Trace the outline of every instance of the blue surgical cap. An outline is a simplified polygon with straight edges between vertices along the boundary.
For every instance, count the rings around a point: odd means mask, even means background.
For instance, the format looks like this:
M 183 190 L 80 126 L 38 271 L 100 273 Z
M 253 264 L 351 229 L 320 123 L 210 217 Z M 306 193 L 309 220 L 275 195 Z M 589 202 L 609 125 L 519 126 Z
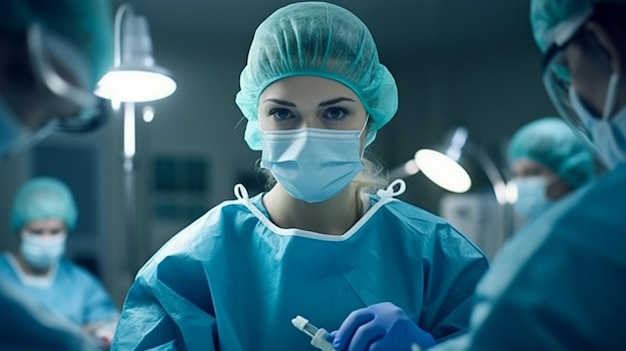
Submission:
M 67 39 L 84 52 L 91 67 L 91 88 L 95 87 L 96 83 L 111 66 L 113 61 L 112 48 L 113 44 L 112 37 L 113 33 L 111 8 L 109 0 L 0 0 L 0 30 L 19 31 L 27 29 L 32 24 L 40 24 L 44 30 L 48 30 Z
M 536 162 L 557 174 L 572 186 L 576 188 L 584 184 L 594 177 L 594 165 L 592 155 L 575 133 L 562 119 L 555 117 L 546 117 L 532 122 L 519 129 L 513 136 L 509 144 L 508 157 L 511 164 L 520 159 L 527 159 Z
M 38 177 L 30 180 L 23 184 L 16 195 L 13 205 L 11 216 L 11 227 L 14 232 L 19 233 L 25 224 L 33 220 L 50 219 L 58 219 L 63 221 L 69 230 L 73 230 L 76 224 L 78 213 L 76 205 L 70 189 L 64 183 L 57 179 L 49 177 Z
M 534 39 L 542 51 L 545 53 L 552 44 L 559 41 L 559 35 L 569 39 L 573 33 L 593 12 L 593 4 L 603 2 L 626 3 L 626 0 L 531 0 L 530 16 Z
M 367 143 L 371 143 L 376 135 L 376 131 L 386 124 L 396 114 L 398 103 L 398 96 L 396 84 L 393 77 L 386 67 L 380 64 L 376 46 L 370 31 L 362 21 L 351 12 L 341 7 L 323 2 L 302 2 L 289 5 L 279 9 L 269 16 L 256 30 L 249 52 L 246 66 L 240 74 L 240 90 L 236 97 L 236 103 L 248 120 L 244 138 L 252 150 L 262 150 L 262 137 L 258 124 L 258 108 L 260 95 L 272 83 L 284 78 L 295 76 L 315 76 L 334 80 L 350 88 L 358 97 L 368 113 L 372 122 L 368 132 Z

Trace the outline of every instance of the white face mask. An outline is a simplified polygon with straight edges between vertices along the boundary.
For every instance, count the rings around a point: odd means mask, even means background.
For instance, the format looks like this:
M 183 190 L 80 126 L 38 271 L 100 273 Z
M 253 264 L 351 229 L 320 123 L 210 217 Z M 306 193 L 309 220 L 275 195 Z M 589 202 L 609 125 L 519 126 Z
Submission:
M 53 235 L 46 235 L 46 236 L 23 231 L 21 237 L 22 238 L 20 249 L 21 254 L 25 261 L 32 267 L 38 269 L 44 269 L 49 267 L 53 264 L 58 263 L 65 251 L 66 233 L 60 233 Z
M 280 185 L 284 187 L 290 195 L 297 199 L 311 203 L 320 202 L 331 198 L 345 188 L 363 168 L 361 160 L 361 144 L 360 139 L 363 129 L 346 131 L 309 128 L 303 128 L 294 130 L 268 131 L 263 131 L 263 146 L 261 167 L 270 170 Z
M 570 87 L 570 99 L 572 107 L 578 116 L 590 132 L 591 139 L 598 153 L 607 167 L 611 169 L 626 161 L 626 106 L 622 107 L 619 111 L 611 116 L 616 98 L 616 92 L 619 80 L 617 75 L 613 74 L 610 79 L 602 118 L 593 115 L 580 99 L 573 87 Z
M 514 204 L 514 210 L 521 216 L 528 220 L 537 216 L 550 205 L 551 201 L 547 198 L 547 189 L 550 182 L 544 177 L 537 176 L 533 177 L 517 178 L 514 180 L 517 187 L 517 200 Z

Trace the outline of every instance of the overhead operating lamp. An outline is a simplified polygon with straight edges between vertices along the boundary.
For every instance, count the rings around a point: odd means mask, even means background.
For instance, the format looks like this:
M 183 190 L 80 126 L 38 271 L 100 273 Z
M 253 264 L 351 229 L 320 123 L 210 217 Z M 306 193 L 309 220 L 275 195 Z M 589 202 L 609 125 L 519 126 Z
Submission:
M 503 176 L 494 162 L 481 147 L 475 144 L 470 140 L 467 129 L 463 127 L 458 127 L 449 132 L 439 148 L 418 150 L 415 154 L 414 161 L 420 170 L 433 182 L 446 190 L 457 193 L 467 192 L 472 187 L 472 179 L 463 164 L 470 158 L 476 161 L 487 177 L 490 183 L 502 217 L 502 226 L 498 231 L 503 238 L 507 238 L 513 233 L 513 221 L 511 209 L 508 205 L 514 201 L 511 197 L 511 187 L 508 188 Z
M 119 7 L 116 13 L 114 31 L 114 66 L 99 82 L 95 92 L 98 96 L 118 102 L 144 102 L 162 99 L 174 93 L 177 87 L 171 73 L 166 69 L 156 64 L 155 60 L 152 54 L 152 41 L 149 34 L 148 22 L 144 16 L 136 15 L 130 5 L 126 4 Z
M 141 236 L 142 232 L 137 226 L 136 172 L 135 166 L 136 142 L 136 111 L 135 104 L 162 99 L 174 93 L 177 86 L 170 72 L 156 63 L 152 53 L 152 41 L 149 34 L 148 24 L 145 17 L 135 14 L 130 5 L 126 4 L 119 7 L 116 12 L 114 28 L 114 66 L 98 83 L 95 94 L 110 101 L 117 106 L 123 105 L 123 162 L 125 194 L 125 214 L 129 253 L 129 271 L 132 277 L 143 261 L 142 248 L 146 238 Z M 143 105 L 143 121 L 150 122 L 154 116 L 154 110 L 151 106 Z
M 446 190 L 457 193 L 463 193 L 468 191 L 472 185 L 472 181 L 469 174 L 463 166 L 463 162 L 462 155 L 467 154 L 475 159 L 483 170 L 491 183 L 497 202 L 501 205 L 507 204 L 507 196 L 506 183 L 502 175 L 497 167 L 488 155 L 479 147 L 471 142 L 469 138 L 467 129 L 463 127 L 456 127 L 448 136 L 444 142 L 440 147 L 432 149 L 420 149 L 415 153 L 414 160 L 419 169 L 433 182 Z

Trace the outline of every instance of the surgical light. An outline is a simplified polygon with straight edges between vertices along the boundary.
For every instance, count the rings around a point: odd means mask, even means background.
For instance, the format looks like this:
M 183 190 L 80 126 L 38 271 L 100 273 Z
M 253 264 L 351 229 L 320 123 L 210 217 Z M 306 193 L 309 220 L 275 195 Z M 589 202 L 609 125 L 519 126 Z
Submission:
M 164 98 L 172 94 L 176 90 L 177 85 L 169 71 L 161 66 L 157 65 L 152 54 L 152 44 L 146 17 L 134 14 L 130 5 L 123 5 L 116 11 L 114 38 L 115 42 L 114 55 L 114 66 L 99 82 L 96 89 L 96 95 L 107 99 L 125 102 L 141 102 L 152 101 Z
M 446 190 L 457 193 L 463 193 L 468 191 L 472 185 L 471 177 L 463 166 L 464 160 L 462 156 L 466 154 L 476 160 L 485 173 L 491 184 L 495 196 L 498 203 L 502 205 L 507 204 L 507 187 L 503 177 L 500 171 L 485 151 L 473 143 L 469 138 L 467 129 L 463 127 L 457 127 L 449 133 L 441 146 L 435 149 L 422 149 L 417 151 L 415 155 L 414 160 L 421 171 L 432 181 L 439 186 Z
M 462 193 L 466 192 L 471 188 L 472 182 L 470 177 L 466 170 L 452 158 L 445 154 L 435 150 L 429 149 L 420 149 L 415 154 L 415 163 L 419 165 L 419 169 L 432 181 L 439 186 L 449 191 L 457 193 Z

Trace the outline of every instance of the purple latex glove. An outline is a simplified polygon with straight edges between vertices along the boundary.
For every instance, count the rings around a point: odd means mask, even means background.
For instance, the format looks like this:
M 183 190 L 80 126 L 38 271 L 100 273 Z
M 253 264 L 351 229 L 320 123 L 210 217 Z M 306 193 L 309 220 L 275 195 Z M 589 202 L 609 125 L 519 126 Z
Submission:
M 353 311 L 344 321 L 338 330 L 331 333 L 334 348 L 339 351 L 384 351 L 411 350 L 411 344 L 418 344 L 422 351 L 436 344 L 434 338 L 428 333 L 419 328 L 414 322 L 409 319 L 402 309 L 389 302 L 384 302 Z

